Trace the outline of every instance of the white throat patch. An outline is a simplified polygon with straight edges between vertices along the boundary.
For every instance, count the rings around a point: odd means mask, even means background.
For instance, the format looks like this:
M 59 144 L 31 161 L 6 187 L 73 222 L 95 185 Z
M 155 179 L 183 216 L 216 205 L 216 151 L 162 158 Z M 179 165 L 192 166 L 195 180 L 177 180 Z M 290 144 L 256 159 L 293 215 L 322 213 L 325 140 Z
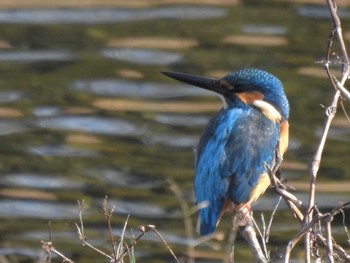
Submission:
M 282 117 L 281 118 L 281 114 L 276 110 L 276 108 L 269 103 L 265 101 L 261 100 L 256 100 L 251 104 L 259 108 L 265 117 L 266 117 L 275 123 L 280 122 Z

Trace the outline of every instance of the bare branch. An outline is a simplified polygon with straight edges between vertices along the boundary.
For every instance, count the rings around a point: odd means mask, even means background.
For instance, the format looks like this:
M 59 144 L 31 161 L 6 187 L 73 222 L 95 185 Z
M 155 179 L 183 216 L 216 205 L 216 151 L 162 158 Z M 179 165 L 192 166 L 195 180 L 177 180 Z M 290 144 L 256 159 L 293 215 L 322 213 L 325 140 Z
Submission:
M 350 99 L 350 92 L 336 79 L 333 75 L 332 78 L 335 84 L 336 88 L 338 88 L 344 97 L 348 99 L 349 101 Z
M 292 250 L 299 241 L 310 232 L 310 231 L 319 221 L 326 222 L 331 221 L 334 216 L 342 211 L 344 207 L 350 205 L 350 202 L 348 202 L 344 204 L 341 204 L 335 208 L 330 212 L 325 214 L 318 213 L 316 217 L 314 217 L 312 221 L 308 224 L 304 224 L 298 234 L 288 243 L 285 254 L 285 258 L 284 263 L 288 263 L 290 258 L 290 254 Z M 331 244 L 333 250 L 339 251 L 340 256 L 341 258 L 346 260 L 350 260 L 350 256 L 339 246 L 337 245 L 332 241 L 331 242 L 332 246 Z M 315 238 L 322 241 L 327 247 L 327 241 L 320 235 Z
M 246 222 L 248 222 L 244 225 L 239 227 L 239 231 L 241 235 L 249 244 L 252 249 L 256 262 L 261 263 L 266 263 L 268 262 L 265 256 L 257 239 L 255 230 L 251 220 L 251 215 L 252 214 L 248 213 L 244 215 L 243 216 L 247 218 Z
M 310 182 L 310 186 L 308 207 L 305 218 L 304 223 L 306 225 L 312 221 L 313 215 L 311 212 L 315 204 L 316 177 L 320 166 L 322 155 L 331 123 L 335 115 L 341 92 L 338 86 L 343 87 L 349 75 L 349 61 L 347 53 L 342 34 L 341 22 L 337 14 L 337 6 L 333 0 L 326 0 L 329 9 L 333 26 L 333 29 L 329 36 L 326 53 L 326 60 L 324 67 L 331 82 L 336 91 L 330 106 L 326 109 L 324 126 L 320 142 L 311 162 L 310 175 L 311 173 Z M 342 63 L 342 78 L 339 85 L 336 85 L 336 79 L 331 75 L 329 67 L 331 50 L 334 37 L 336 37 L 338 41 L 341 54 Z M 311 250 L 310 245 L 311 236 L 309 230 L 305 237 L 305 262 L 307 263 L 311 262 L 310 253 Z
M 299 207 L 301 206 L 302 202 L 295 196 L 291 193 L 286 190 L 287 187 L 275 176 L 275 174 L 267 164 L 265 164 L 265 169 L 270 178 L 273 189 L 283 198 L 287 205 L 293 213 L 294 217 L 297 218 L 300 223 L 303 221 L 304 217 L 302 212 L 301 212 Z

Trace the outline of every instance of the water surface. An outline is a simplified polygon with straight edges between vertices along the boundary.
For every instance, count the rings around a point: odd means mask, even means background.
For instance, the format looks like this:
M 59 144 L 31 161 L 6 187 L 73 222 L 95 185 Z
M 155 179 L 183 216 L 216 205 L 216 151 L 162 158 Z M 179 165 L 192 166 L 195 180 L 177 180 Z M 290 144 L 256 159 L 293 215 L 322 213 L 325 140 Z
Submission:
M 290 131 L 290 147 L 284 159 L 282 176 L 299 187 L 293 192 L 306 204 L 308 198 L 307 193 L 309 178 L 308 166 L 320 137 L 324 108 L 319 105 L 329 105 L 333 90 L 325 75 L 321 64 L 315 62 L 324 59 L 326 46 L 331 27 L 327 9 L 324 4 L 314 5 L 291 1 L 271 4 L 267 1 L 220 4 L 205 5 L 205 1 L 196 5 L 163 4 L 152 8 L 137 7 L 133 8 L 96 8 L 24 9 L 20 7 L 0 10 L 0 157 L 0 257 L 17 262 L 35 262 L 42 256 L 40 240 L 49 240 L 50 235 L 47 224 L 51 221 L 51 235 L 55 248 L 78 262 L 101 262 L 100 256 L 82 246 L 77 235 L 75 223 L 80 221 L 78 201 L 85 203 L 82 212 L 88 241 L 110 254 L 107 224 L 102 205 L 106 195 L 110 207 L 116 206 L 112 218 L 113 232 L 118 243 L 126 218 L 130 215 L 126 231 L 126 243 L 141 225 L 154 225 L 178 256 L 186 258 L 188 246 L 200 243 L 194 250 L 204 256 L 195 262 L 222 262 L 227 256 L 226 246 L 230 227 L 230 215 L 224 216 L 217 231 L 219 238 L 201 244 L 195 231 L 197 214 L 184 215 L 183 200 L 190 208 L 194 207 L 192 184 L 195 147 L 203 129 L 210 119 L 222 106 L 220 99 L 210 92 L 174 81 L 162 75 L 160 71 L 174 71 L 218 77 L 244 67 L 258 67 L 269 71 L 279 77 L 283 83 L 291 106 Z M 350 179 L 349 125 L 340 113 L 331 129 L 319 173 L 316 201 L 319 209 L 326 212 L 341 202 L 350 201 L 347 186 Z M 276 213 L 268 246 L 273 256 L 284 249 L 288 241 L 297 234 L 299 226 L 282 202 Z M 135 247 L 136 260 L 142 262 L 172 262 L 172 257 L 155 233 L 146 233 Z M 253 207 L 259 226 L 262 212 L 268 219 L 278 200 L 273 191 L 268 191 Z M 246 243 L 238 239 L 237 262 L 253 262 Z M 347 238 L 341 224 L 342 220 L 337 218 L 333 224 L 336 241 L 344 246 Z M 339 8 L 346 40 L 350 26 L 348 8 Z M 294 262 L 303 261 L 302 246 L 293 255 Z M 340 65 L 332 65 L 335 76 Z M 186 229 L 184 216 L 192 229 Z

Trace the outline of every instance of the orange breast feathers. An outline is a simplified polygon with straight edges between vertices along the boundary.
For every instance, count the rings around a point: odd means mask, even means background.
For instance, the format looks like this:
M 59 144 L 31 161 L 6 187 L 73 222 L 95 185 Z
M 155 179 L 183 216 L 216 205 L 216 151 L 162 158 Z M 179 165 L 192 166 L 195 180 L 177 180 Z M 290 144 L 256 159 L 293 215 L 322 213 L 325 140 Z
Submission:
M 287 151 L 289 139 L 289 124 L 287 120 L 281 122 L 280 131 L 279 144 L 279 148 L 278 150 L 280 155 L 283 156 L 283 154 Z

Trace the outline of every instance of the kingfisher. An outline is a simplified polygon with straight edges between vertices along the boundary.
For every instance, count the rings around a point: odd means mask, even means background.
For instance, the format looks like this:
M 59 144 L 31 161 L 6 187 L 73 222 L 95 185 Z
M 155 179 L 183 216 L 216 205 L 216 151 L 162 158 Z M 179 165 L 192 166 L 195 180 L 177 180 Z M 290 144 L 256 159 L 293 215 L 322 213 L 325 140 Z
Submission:
M 280 159 L 287 150 L 289 137 L 289 103 L 280 80 L 273 75 L 263 70 L 254 68 L 245 68 L 228 74 L 222 78 L 212 78 L 174 72 L 161 72 L 167 76 L 182 82 L 215 92 L 223 99 L 223 108 L 211 119 L 202 133 L 195 153 L 195 167 L 194 190 L 196 202 L 199 208 L 199 231 L 201 235 L 208 235 L 214 232 L 223 213 L 230 210 L 235 213 L 242 211 L 244 207 L 250 211 L 252 203 L 264 193 L 271 183 L 265 165 L 272 167 L 276 162 L 277 155 Z

